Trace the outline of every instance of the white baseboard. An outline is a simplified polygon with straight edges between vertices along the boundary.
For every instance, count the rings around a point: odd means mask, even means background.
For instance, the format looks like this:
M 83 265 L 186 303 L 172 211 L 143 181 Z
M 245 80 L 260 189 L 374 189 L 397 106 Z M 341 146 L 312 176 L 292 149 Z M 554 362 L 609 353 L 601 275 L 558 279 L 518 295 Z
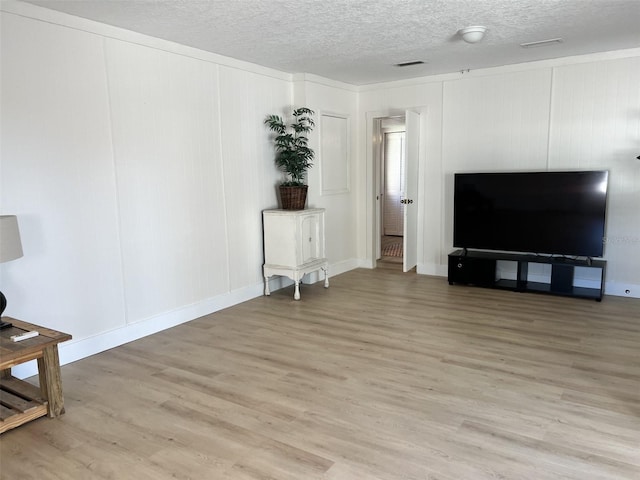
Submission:
M 263 295 L 265 286 L 261 282 L 256 284 L 229 292 L 196 304 L 191 305 L 132 323 L 120 328 L 80 340 L 67 342 L 59 345 L 59 353 L 61 366 L 67 364 L 184 323 Z M 640 285 L 606 282 L 605 287 L 605 295 L 640 298 Z M 329 276 L 335 276 L 357 268 L 372 268 L 369 262 L 356 259 L 350 259 L 329 266 Z M 418 274 L 447 277 L 447 265 L 426 263 L 418 265 L 416 270 Z M 37 374 L 37 365 L 35 361 L 30 361 L 12 368 L 12 374 L 19 378 L 26 378 Z M 274 291 L 292 285 L 292 281 L 285 277 L 275 277 L 270 280 L 270 289 Z M 577 286 L 593 287 L 592 282 L 576 280 Z M 324 278 L 315 278 L 310 277 L 307 281 L 313 283 Z M 541 276 L 540 281 L 545 281 Z
M 439 264 L 431 263 L 419 263 L 416 268 L 416 272 L 419 274 L 446 277 L 448 274 L 448 266 Z
M 329 271 L 330 276 L 335 276 L 361 267 L 359 259 L 351 258 L 353 259 L 345 260 L 334 264 L 330 264 Z
M 358 268 L 363 268 L 372 269 L 374 268 L 374 264 L 373 261 L 365 259 L 360 259 L 357 264 Z
M 634 298 L 640 298 L 640 285 L 631 284 L 623 283 L 609 282 L 605 282 L 605 295 L 609 295 L 625 297 Z
M 58 346 L 61 366 L 67 364 L 164 330 L 190 321 L 262 295 L 264 286 L 261 281 L 260 283 L 229 292 L 210 299 L 175 310 L 134 322 L 122 327 L 90 337 L 63 343 Z M 12 374 L 19 378 L 25 378 L 38 374 L 36 361 L 31 361 L 19 365 L 12 368 Z
M 134 322 L 122 327 L 90 337 L 63 343 L 58 346 L 61 366 L 67 364 L 176 326 L 260 296 L 264 294 L 264 284 L 261 282 L 256 284 L 229 292 L 204 301 L 175 310 Z M 12 375 L 22 379 L 38 374 L 36 361 L 31 361 L 19 365 L 12 368 Z M 358 268 L 358 262 L 355 258 L 329 265 L 329 276 L 335 276 L 353 269 Z M 271 292 L 292 285 L 293 281 L 285 277 L 272 277 L 269 283 Z M 310 274 L 307 283 L 315 283 L 319 278 L 313 279 Z

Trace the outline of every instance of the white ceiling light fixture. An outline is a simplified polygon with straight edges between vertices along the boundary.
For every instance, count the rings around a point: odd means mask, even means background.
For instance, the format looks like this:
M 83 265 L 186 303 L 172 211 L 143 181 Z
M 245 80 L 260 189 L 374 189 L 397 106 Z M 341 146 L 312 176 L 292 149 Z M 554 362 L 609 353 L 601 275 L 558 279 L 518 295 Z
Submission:
M 470 43 L 476 43 L 483 39 L 484 35 L 487 30 L 487 28 L 483 26 L 472 26 L 461 29 L 458 32 L 462 37 L 465 42 Z

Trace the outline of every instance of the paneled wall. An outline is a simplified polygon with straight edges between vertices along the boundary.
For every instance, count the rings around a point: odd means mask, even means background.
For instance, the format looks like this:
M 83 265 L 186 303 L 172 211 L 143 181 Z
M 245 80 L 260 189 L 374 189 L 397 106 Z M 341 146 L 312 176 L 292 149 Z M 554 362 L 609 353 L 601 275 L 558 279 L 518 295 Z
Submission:
M 442 225 L 444 214 L 443 194 L 444 182 L 442 156 L 443 84 L 435 78 L 421 82 L 405 83 L 401 82 L 363 87 L 358 96 L 361 122 L 358 138 L 361 162 L 359 162 L 357 176 L 365 193 L 361 200 L 359 252 L 362 257 L 370 260 L 373 256 L 374 244 L 372 231 L 375 212 L 375 189 L 371 187 L 373 172 L 369 134 L 371 129 L 366 120 L 371 118 L 404 115 L 407 109 L 419 110 L 421 114 L 421 141 L 419 174 L 419 200 L 415 205 L 418 210 L 419 219 L 418 232 L 418 272 L 437 275 L 442 274 L 442 248 L 444 232 Z
M 254 241 L 262 238 L 262 220 L 261 211 L 266 208 L 277 208 L 276 186 L 283 177 L 275 166 L 274 148 L 263 122 L 267 114 L 288 115 L 290 102 L 290 90 L 284 89 L 281 80 L 220 65 L 220 88 L 221 150 L 224 161 L 222 176 L 224 190 L 225 220 L 230 240 L 228 247 L 229 287 L 232 291 L 262 282 L 263 247 L 261 241 Z
M 640 297 L 640 203 L 640 160 L 635 159 L 640 153 L 640 57 L 635 57 L 563 66 L 554 70 L 554 100 L 552 104 L 549 161 L 550 167 L 556 169 L 605 169 L 610 170 L 605 250 L 605 257 L 609 262 L 607 275 L 609 286 L 608 292 L 624 296 L 627 289 L 635 296 Z
M 329 274 L 334 275 L 355 268 L 359 265 L 356 239 L 358 238 L 359 200 L 363 195 L 357 180 L 357 170 L 359 155 L 357 147 L 358 117 L 358 96 L 356 88 L 311 75 L 295 75 L 294 80 L 294 100 L 296 105 L 306 105 L 316 112 L 316 134 L 310 138 L 310 146 L 316 150 L 315 168 L 309 171 L 308 179 L 309 187 L 308 206 L 326 209 L 325 222 L 326 252 L 331 264 Z M 327 169 L 331 169 L 332 173 L 322 172 Z M 324 127 L 326 136 L 322 135 Z
M 26 5 L 28 16 L 2 11 L 2 108 L 1 213 L 18 215 L 25 257 L 0 267 L 2 290 L 10 300 L 6 314 L 71 333 L 75 339 L 61 347 L 61 359 L 67 362 L 263 294 L 262 209 L 277 207 L 276 186 L 282 176 L 274 164 L 274 148 L 263 120 L 268 113 L 288 114 L 292 103 L 294 84 L 290 75 L 202 52 Z M 355 255 L 356 236 L 351 226 L 353 193 L 342 192 L 335 203 L 326 202 L 334 231 L 340 231 L 342 222 L 350 225 L 333 248 L 330 260 L 343 269 L 356 261 L 340 255 Z M 314 107 L 321 111 L 345 100 L 339 88 L 333 88 L 314 98 Z M 350 120 L 355 113 L 355 92 L 350 92 L 349 108 L 337 111 Z M 322 204 L 319 188 L 314 185 L 315 204 Z
M 444 180 L 444 245 L 453 245 L 453 179 L 456 172 L 506 171 L 513 170 L 546 170 L 547 160 L 551 82 L 551 69 L 540 69 L 498 75 L 475 77 L 444 82 L 443 87 L 444 106 L 442 131 L 443 143 L 442 159 Z
M 446 257 L 452 246 L 453 173 L 461 171 L 521 170 L 606 169 L 611 173 L 605 258 L 608 262 L 606 293 L 640 298 L 640 208 L 640 162 L 634 158 L 640 153 L 640 49 L 630 51 L 616 52 L 490 69 L 369 86 L 362 89 L 359 96 L 361 117 L 382 112 L 395 112 L 408 108 L 426 106 L 427 124 L 423 130 L 425 146 L 420 165 L 420 178 L 425 200 L 418 206 L 423 223 L 419 232 L 418 273 L 446 275 Z M 359 174 L 371 181 L 368 175 L 372 159 L 364 155 Z M 359 132 L 359 141 L 366 147 L 368 140 L 366 124 Z M 373 201 L 365 197 L 365 205 Z M 373 234 L 369 226 L 368 239 Z M 589 277 L 579 281 L 589 282 Z
M 125 294 L 128 322 L 140 321 L 224 293 L 228 290 L 227 233 L 226 229 L 223 178 L 223 163 L 220 150 L 217 89 L 218 85 L 217 66 L 210 63 L 116 40 L 106 39 L 105 44 L 115 169 L 116 174 Z
M 9 301 L 8 314 L 72 333 L 75 339 L 61 348 L 62 361 L 70 361 L 180 323 L 262 294 L 262 239 L 261 210 L 277 206 L 276 186 L 281 177 L 274 164 L 274 149 L 262 120 L 270 113 L 286 115 L 293 104 L 316 110 L 318 125 L 310 140 L 317 152 L 316 165 L 309 173 L 309 206 L 326 208 L 327 254 L 332 275 L 371 263 L 374 203 L 367 118 L 403 114 L 406 108 L 422 112 L 419 182 L 418 273 L 446 275 L 446 255 L 451 249 L 452 174 L 458 170 L 604 168 L 611 170 L 607 248 L 607 292 L 640 297 L 640 209 L 640 150 L 640 52 L 593 56 L 420 79 L 358 88 L 310 75 L 290 75 L 28 5 L 2 4 L 1 25 L 1 104 L 0 213 L 19 215 L 25 257 L 0 266 L 1 286 Z
M 1 123 L 2 127 L 0 177 L 2 214 L 18 214 L 24 257 L 0 266 L 1 287 L 8 299 L 7 314 L 73 333 L 76 338 L 86 338 L 121 327 L 125 321 L 125 310 L 120 241 L 116 176 L 111 131 L 111 120 L 103 38 L 14 15 L 3 14 L 1 20 Z

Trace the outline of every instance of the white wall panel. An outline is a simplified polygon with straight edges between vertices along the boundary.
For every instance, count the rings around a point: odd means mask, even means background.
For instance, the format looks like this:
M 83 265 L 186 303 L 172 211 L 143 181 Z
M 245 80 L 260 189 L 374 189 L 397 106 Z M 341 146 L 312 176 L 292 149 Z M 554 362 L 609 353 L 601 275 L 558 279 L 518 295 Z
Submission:
M 77 341 L 124 325 L 123 291 L 117 225 L 117 208 L 109 123 L 107 90 L 102 39 L 86 33 L 3 13 L 1 31 L 1 101 L 1 206 L 3 214 L 18 214 L 25 257 L 1 266 L 2 289 L 9 299 L 8 315 L 71 333 Z
M 228 259 L 232 267 L 229 273 L 231 290 L 262 281 L 263 248 L 262 233 L 262 209 L 277 208 L 277 186 L 282 177 L 275 164 L 275 151 L 267 128 L 263 123 L 268 114 L 287 115 L 283 105 L 289 105 L 291 97 L 291 83 L 227 67 L 220 67 L 220 113 L 222 120 L 222 156 L 224 160 L 224 173 L 225 201 L 228 224 Z
M 320 137 L 320 146 L 317 157 L 321 175 L 321 195 L 348 193 L 350 189 L 350 151 L 349 147 L 350 127 L 350 118 L 343 116 L 320 111 L 318 124 Z
M 116 162 L 125 284 L 128 321 L 133 322 L 205 300 L 229 290 L 222 165 L 219 149 L 219 129 L 216 66 L 207 62 L 114 40 L 107 40 L 107 62 L 112 110 L 113 138 Z
M 75 341 L 85 339 L 90 351 L 78 347 L 76 358 L 186 320 L 258 294 L 262 260 L 261 210 L 276 207 L 276 185 L 280 176 L 275 167 L 273 146 L 263 122 L 267 113 L 287 114 L 292 99 L 317 111 L 336 112 L 351 120 L 349 192 L 323 196 L 320 168 L 310 170 L 309 206 L 326 208 L 327 252 L 331 264 L 349 265 L 350 260 L 366 256 L 372 198 L 366 198 L 369 170 L 364 119 L 372 110 L 401 115 L 406 108 L 426 107 L 420 168 L 421 196 L 422 273 L 443 273 L 450 244 L 450 187 L 453 171 L 490 169 L 607 168 L 612 172 L 607 255 L 608 277 L 620 285 L 640 286 L 638 262 L 638 153 L 640 124 L 638 57 L 554 67 L 554 91 L 550 64 L 519 66 L 469 74 L 469 78 L 454 75 L 356 90 L 333 82 L 304 77 L 292 83 L 288 75 L 227 61 L 225 68 L 216 64 L 216 56 L 141 35 L 123 32 L 62 14 L 40 19 L 3 12 L 1 38 L 1 103 L 0 213 L 19 215 L 25 250 L 24 258 L 0 266 L 2 288 L 10 299 L 7 313 L 72 333 Z M 312 146 L 319 148 L 318 131 L 311 136 Z
M 444 199 L 443 244 L 446 250 L 450 250 L 453 244 L 453 173 L 460 172 L 546 170 L 547 160 L 551 80 L 551 69 L 537 70 L 448 81 L 444 83 L 443 146 Z
M 640 153 L 640 58 L 636 57 L 558 67 L 554 71 L 554 88 L 549 162 L 552 169 L 604 169 L 610 171 L 605 252 L 605 257 L 608 261 L 607 281 L 617 284 L 633 283 L 640 284 L 640 254 L 640 162 L 636 158 Z M 630 292 L 638 296 L 640 292 Z
M 428 109 L 426 139 L 426 157 L 421 160 L 421 177 L 424 183 L 423 266 L 418 272 L 446 274 L 446 255 L 451 250 L 452 197 L 453 171 L 603 168 L 611 172 L 607 236 L 604 257 L 608 260 L 607 277 L 607 293 L 638 296 L 638 268 L 640 183 L 638 178 L 640 162 L 634 159 L 639 154 L 640 134 L 638 57 L 609 52 L 607 59 L 600 55 L 542 63 L 491 69 L 458 76 L 453 74 L 436 78 L 414 79 L 409 86 L 399 82 L 365 88 L 359 95 L 360 117 L 365 119 L 367 112 L 401 113 L 407 107 L 426 105 Z M 364 150 L 357 178 L 366 178 L 370 160 Z M 359 129 L 361 148 L 366 149 L 366 124 Z M 442 124 L 437 120 L 441 111 Z
M 353 179 L 357 178 L 357 164 L 350 160 L 357 157 L 357 143 L 353 138 L 357 129 L 353 122 L 357 117 L 357 93 L 349 88 L 338 83 L 330 84 L 312 76 L 308 79 L 294 82 L 294 95 L 297 106 L 307 106 L 316 112 L 315 120 L 318 126 L 310 137 L 310 145 L 316 152 L 314 166 L 309 170 L 308 181 L 309 185 L 308 206 L 325 208 L 326 250 L 331 275 L 349 269 L 356 263 L 357 253 L 358 226 L 361 219 L 358 214 L 358 199 L 364 192 L 358 188 Z M 349 171 L 345 172 L 344 164 L 335 166 L 341 170 L 336 174 L 341 184 L 347 184 L 349 188 L 329 194 L 323 194 L 323 176 L 329 172 L 323 172 L 323 149 L 321 144 L 322 124 L 322 112 L 330 112 L 338 118 L 346 119 L 347 137 L 345 141 L 348 151 L 346 161 Z
M 442 82 L 428 82 L 420 85 L 399 86 L 386 89 L 362 92 L 359 97 L 360 108 L 364 112 L 372 112 L 383 116 L 404 115 L 407 108 L 421 112 L 421 139 L 419 173 L 419 188 L 418 209 L 419 217 L 418 234 L 419 238 L 418 265 L 418 273 L 439 274 L 440 265 L 446 261 L 446 252 L 442 245 L 443 230 L 441 225 L 443 217 L 442 134 Z M 372 166 L 364 163 L 359 165 L 360 170 L 357 178 L 363 180 L 368 178 L 371 173 Z M 366 132 L 366 123 L 361 130 L 361 136 Z M 363 223 L 362 228 L 370 229 L 372 227 Z M 370 208 L 373 208 L 373 200 L 369 198 Z M 366 144 L 360 147 L 366 152 Z M 365 245 L 371 243 L 368 239 Z M 367 210 L 363 208 L 363 215 Z
M 551 89 L 551 69 L 464 79 L 444 82 L 443 149 L 443 160 L 445 172 L 546 169 L 547 140 L 549 125 L 549 97 Z

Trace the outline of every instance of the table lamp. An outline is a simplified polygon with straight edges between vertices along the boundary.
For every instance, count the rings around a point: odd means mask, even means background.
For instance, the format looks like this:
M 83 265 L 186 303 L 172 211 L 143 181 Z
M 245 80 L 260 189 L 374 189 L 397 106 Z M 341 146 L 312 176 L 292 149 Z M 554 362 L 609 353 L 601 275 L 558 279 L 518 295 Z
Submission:
M 22 257 L 23 253 L 17 219 L 15 215 L 0 215 L 0 263 L 7 262 Z M 0 290 L 0 317 L 4 311 L 7 303 L 6 298 Z M 0 329 L 12 326 L 9 322 L 0 321 Z

